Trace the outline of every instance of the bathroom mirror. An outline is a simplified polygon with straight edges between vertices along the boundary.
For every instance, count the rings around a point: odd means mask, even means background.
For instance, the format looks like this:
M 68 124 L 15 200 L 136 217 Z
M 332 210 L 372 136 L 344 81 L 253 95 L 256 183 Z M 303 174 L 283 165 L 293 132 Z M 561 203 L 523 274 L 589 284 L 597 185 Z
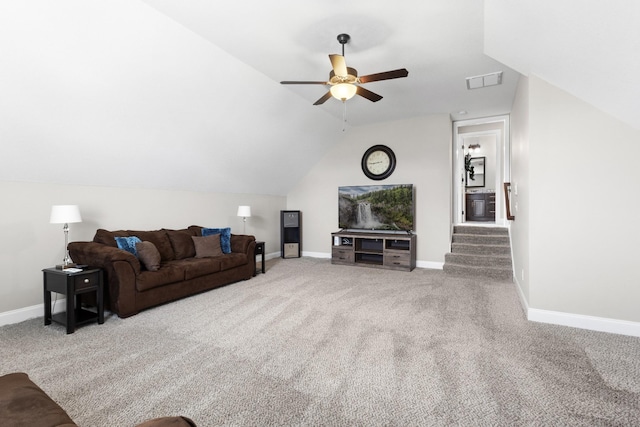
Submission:
M 472 157 L 465 160 L 466 178 L 466 188 L 485 187 L 485 157 Z

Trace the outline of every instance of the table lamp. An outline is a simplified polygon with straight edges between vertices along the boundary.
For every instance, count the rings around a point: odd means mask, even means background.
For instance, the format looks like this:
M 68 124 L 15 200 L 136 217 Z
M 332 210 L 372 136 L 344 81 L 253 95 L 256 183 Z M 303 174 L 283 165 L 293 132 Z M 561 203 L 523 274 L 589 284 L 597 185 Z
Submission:
M 55 224 L 64 224 L 63 229 L 65 238 L 64 249 L 65 256 L 63 260 L 62 268 L 66 268 L 72 265 L 67 248 L 68 244 L 68 239 L 69 223 L 75 223 L 82 222 L 82 220 L 78 205 L 53 205 L 51 210 L 50 223 Z
M 246 234 L 246 221 L 247 217 L 251 217 L 251 210 L 250 206 L 240 206 L 238 207 L 237 216 L 239 217 L 243 217 L 243 234 Z

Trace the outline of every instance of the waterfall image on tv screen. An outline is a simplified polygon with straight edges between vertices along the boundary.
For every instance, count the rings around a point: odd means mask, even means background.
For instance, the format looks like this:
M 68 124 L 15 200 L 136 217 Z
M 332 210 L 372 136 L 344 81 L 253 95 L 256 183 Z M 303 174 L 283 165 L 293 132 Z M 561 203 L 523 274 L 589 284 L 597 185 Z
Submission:
M 350 186 L 339 187 L 339 228 L 344 229 L 389 230 L 406 231 L 413 231 L 414 221 L 413 184 L 404 184 L 402 185 L 384 185 Z

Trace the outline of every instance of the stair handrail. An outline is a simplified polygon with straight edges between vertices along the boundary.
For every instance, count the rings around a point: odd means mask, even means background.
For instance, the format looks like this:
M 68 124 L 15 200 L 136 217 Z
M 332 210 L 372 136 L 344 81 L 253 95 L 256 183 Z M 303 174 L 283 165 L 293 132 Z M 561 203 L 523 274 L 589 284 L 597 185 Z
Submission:
M 515 220 L 515 216 L 511 214 L 511 183 L 509 182 L 504 182 L 503 186 L 504 188 L 505 197 L 506 211 L 507 220 Z

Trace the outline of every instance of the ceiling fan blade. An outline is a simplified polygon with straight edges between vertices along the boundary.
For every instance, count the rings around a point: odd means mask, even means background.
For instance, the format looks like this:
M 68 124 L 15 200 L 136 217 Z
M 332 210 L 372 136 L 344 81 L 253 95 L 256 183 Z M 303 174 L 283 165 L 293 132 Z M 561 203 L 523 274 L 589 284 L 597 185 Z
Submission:
M 329 84 L 328 82 L 324 81 L 282 81 L 279 83 L 284 84 L 320 84 L 325 85 Z
M 407 77 L 409 72 L 404 68 L 400 69 L 384 72 L 359 77 L 359 83 L 365 83 L 384 80 Z
M 320 105 L 327 101 L 330 97 L 331 99 L 331 92 L 329 91 L 322 97 L 316 101 L 313 105 Z
M 342 77 L 348 75 L 346 64 L 344 56 L 336 54 L 330 54 L 329 57 L 331 61 L 333 67 L 334 75 Z
M 360 86 L 357 86 L 356 94 L 357 94 L 373 102 L 376 102 L 382 99 L 383 97 L 379 95 Z

